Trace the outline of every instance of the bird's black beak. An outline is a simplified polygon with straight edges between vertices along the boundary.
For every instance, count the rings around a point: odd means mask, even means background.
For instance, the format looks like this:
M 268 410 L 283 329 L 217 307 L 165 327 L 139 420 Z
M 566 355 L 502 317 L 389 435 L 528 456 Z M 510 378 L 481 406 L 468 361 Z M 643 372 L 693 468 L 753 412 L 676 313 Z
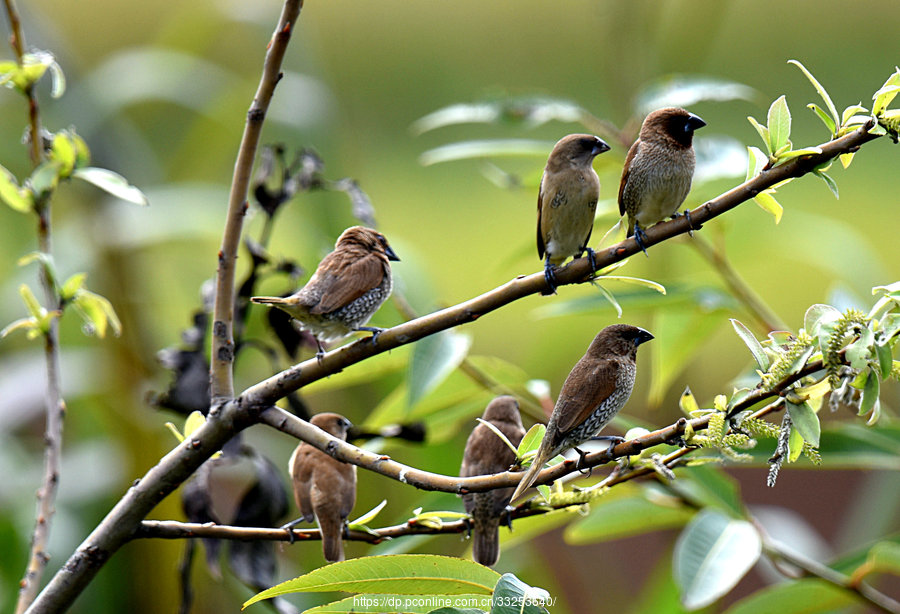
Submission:
M 691 132 L 706 126 L 706 122 L 696 115 L 690 113 L 685 127 L 686 131 Z
M 394 261 L 400 261 L 400 259 L 389 245 L 385 245 L 385 253 L 389 260 Z
M 590 155 L 595 156 L 610 150 L 610 146 L 606 142 L 599 138 L 595 138 L 595 142 Z
M 638 328 L 638 332 L 635 336 L 634 341 L 635 346 L 639 346 L 644 343 L 655 338 L 651 333 L 643 329 Z

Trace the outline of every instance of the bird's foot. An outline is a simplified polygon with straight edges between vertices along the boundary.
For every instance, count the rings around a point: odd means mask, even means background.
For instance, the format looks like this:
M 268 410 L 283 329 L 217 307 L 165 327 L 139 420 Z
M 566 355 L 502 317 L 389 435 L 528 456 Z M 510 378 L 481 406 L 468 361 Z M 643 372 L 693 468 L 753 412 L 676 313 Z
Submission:
M 594 436 L 596 437 L 591 438 L 592 441 L 609 441 L 610 444 L 607 450 L 607 454 L 611 456 L 615 446 L 626 441 L 624 437 L 619 436 L 607 435 Z
M 647 239 L 645 232 L 635 222 L 634 231 L 634 238 L 638 246 L 643 252 L 645 256 L 649 257 L 644 243 Z
M 463 526 L 465 527 L 466 539 L 470 539 L 472 535 L 473 525 L 471 517 L 468 516 L 462 519 Z
M 500 520 L 501 524 L 505 525 L 511 532 L 513 528 L 512 519 L 512 513 L 515 508 L 510 505 L 506 505 L 501 513 Z
M 684 216 L 687 219 L 689 226 L 688 234 L 693 238 L 693 234 L 694 230 L 698 230 L 703 226 L 695 226 L 692 220 L 690 210 L 686 208 L 680 215 Z M 673 220 L 679 218 L 679 213 L 676 211 L 672 216 Z
M 325 353 L 325 348 L 319 339 L 315 338 L 317 346 L 317 350 L 315 355 L 317 362 L 321 367 Z
M 576 463 L 576 470 L 582 475 L 589 477 L 592 473 L 594 467 L 587 467 L 587 472 L 584 471 L 585 459 L 587 453 L 580 449 L 575 446 L 574 451 L 579 455 L 579 459 Z
M 547 284 L 548 288 L 540 293 L 545 296 L 556 294 L 557 285 L 554 270 L 556 267 L 546 260 L 544 271 L 545 280 Z
M 377 327 L 361 326 L 354 329 L 355 331 L 360 332 L 371 332 L 372 334 L 371 341 L 373 345 L 377 344 L 377 337 L 388 329 Z
M 293 544 L 296 540 L 294 533 L 292 528 L 304 520 L 302 517 L 301 517 L 287 523 L 281 526 L 280 528 L 286 531 L 288 535 L 288 540 L 290 544 Z
M 591 270 L 591 278 L 593 279 L 597 272 L 595 260 L 595 253 L 593 249 L 589 247 L 585 247 Z

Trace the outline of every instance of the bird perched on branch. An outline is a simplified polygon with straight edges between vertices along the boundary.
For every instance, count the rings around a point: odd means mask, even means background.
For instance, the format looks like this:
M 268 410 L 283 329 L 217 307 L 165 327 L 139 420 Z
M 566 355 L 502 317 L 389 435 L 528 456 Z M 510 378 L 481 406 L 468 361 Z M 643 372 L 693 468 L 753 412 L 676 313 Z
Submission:
M 509 502 L 513 488 L 504 488 L 481 493 L 473 493 L 462 496 L 466 512 L 472 516 L 473 530 L 473 559 L 482 565 L 493 566 L 499 557 L 499 524 Z M 480 422 L 473 430 L 467 441 L 460 471 L 460 477 L 493 474 L 507 471 L 516 459 L 516 454 L 488 427 Z M 483 411 L 482 420 L 491 424 L 507 437 L 514 446 L 518 446 L 525 433 L 520 416 L 518 402 L 511 396 L 504 395 L 494 398 Z
M 654 338 L 648 331 L 631 325 L 617 324 L 606 327 L 597 334 L 584 355 L 576 364 L 565 380 L 533 463 L 519 483 L 512 497 L 514 500 L 533 484 L 544 464 L 558 454 L 592 439 L 615 417 L 630 397 L 635 379 L 636 369 L 636 353 L 639 345 Z M 622 441 L 621 437 L 607 437 L 615 441 Z
M 628 216 L 627 236 L 633 236 L 646 255 L 644 229 L 670 216 L 674 216 L 690 190 L 695 164 L 695 156 L 692 144 L 694 131 L 707 125 L 701 118 L 681 108 L 670 107 L 657 110 L 649 114 L 642 124 L 638 138 L 627 153 L 620 185 L 618 198 L 620 214 Z
M 337 240 L 334 250 L 325 257 L 305 286 L 287 298 L 271 297 L 252 297 L 251 302 L 272 305 L 286 312 L 298 321 L 300 327 L 312 333 L 316 337 L 319 357 L 325 352 L 322 343 L 339 339 L 355 331 L 371 331 L 377 336 L 383 329 L 364 326 L 392 292 L 391 260 L 400 261 L 383 235 L 375 230 L 355 225 L 344 231 Z
M 592 230 L 600 188 L 599 179 L 592 166 L 593 158 L 611 148 L 599 137 L 586 134 L 572 134 L 559 139 L 550 154 L 542 176 L 538 198 L 537 243 L 539 257 L 544 258 L 545 266 L 545 277 L 548 287 L 546 294 L 553 294 L 556 290 L 554 267 L 560 265 L 571 256 L 578 257 L 586 250 L 591 258 L 593 269 L 593 251 L 587 246 Z
M 342 538 L 348 517 L 355 503 L 356 495 L 356 466 L 338 460 L 308 443 L 301 442 L 295 450 L 289 462 L 289 471 L 292 481 L 294 497 L 302 517 L 282 527 L 288 529 L 301 521 L 312 522 L 315 518 L 322 536 L 324 558 L 331 562 L 344 560 Z M 310 423 L 342 440 L 346 440 L 348 429 L 353 425 L 344 417 L 335 413 L 323 413 L 312 416 Z

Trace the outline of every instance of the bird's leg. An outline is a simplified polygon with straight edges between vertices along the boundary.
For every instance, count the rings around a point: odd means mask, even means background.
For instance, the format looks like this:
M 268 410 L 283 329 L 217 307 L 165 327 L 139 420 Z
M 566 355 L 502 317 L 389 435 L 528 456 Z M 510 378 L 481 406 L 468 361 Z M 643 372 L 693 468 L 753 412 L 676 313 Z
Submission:
M 585 458 L 587 453 L 576 447 L 575 446 L 574 451 L 579 455 L 579 459 L 576 464 L 576 468 L 581 474 L 589 477 L 592 473 L 593 467 L 588 467 L 586 474 L 583 470 L 584 468 Z
M 320 366 L 322 363 L 325 352 L 325 348 L 322 343 L 318 338 L 319 337 L 314 337 L 317 346 L 316 359 Z
M 287 531 L 289 543 L 292 544 L 296 541 L 292 528 L 298 524 L 304 521 L 304 517 L 300 517 L 281 526 L 280 528 Z
M 378 327 L 361 326 L 352 330 L 359 332 L 369 332 L 373 333 L 371 339 L 373 345 L 377 343 L 377 337 L 387 329 Z
M 693 239 L 693 231 L 702 228 L 699 226 L 695 227 L 691 218 L 690 209 L 684 209 L 686 210 L 680 214 L 687 218 L 689 225 L 689 229 L 688 233 Z M 674 221 L 679 215 L 679 213 L 677 211 L 671 216 Z
M 501 513 L 500 520 L 501 524 L 505 525 L 511 532 L 513 528 L 512 519 L 512 513 L 514 509 L 511 505 L 506 505 Z
M 472 519 L 470 516 L 466 516 L 466 517 L 462 519 L 463 524 L 465 528 L 466 535 L 466 539 L 471 539 L 473 528 Z
M 619 436 L 605 435 L 601 435 L 599 436 L 595 436 L 591 438 L 591 441 L 610 441 L 609 447 L 606 454 L 611 455 L 614 448 L 618 444 L 627 441 L 624 437 Z
M 595 260 L 595 253 L 593 249 L 589 247 L 585 246 L 584 249 L 587 253 L 587 256 L 589 260 L 591 271 L 591 278 L 593 279 L 597 272 Z
M 635 221 L 634 228 L 634 237 L 637 244 L 647 257 L 649 257 L 647 251 L 645 247 L 644 242 L 647 238 L 644 232 Z
M 555 267 L 549 262 L 550 255 L 548 253 L 545 259 L 545 263 L 544 274 L 548 289 L 540 293 L 546 296 L 556 294 L 556 289 L 557 287 L 554 270 Z

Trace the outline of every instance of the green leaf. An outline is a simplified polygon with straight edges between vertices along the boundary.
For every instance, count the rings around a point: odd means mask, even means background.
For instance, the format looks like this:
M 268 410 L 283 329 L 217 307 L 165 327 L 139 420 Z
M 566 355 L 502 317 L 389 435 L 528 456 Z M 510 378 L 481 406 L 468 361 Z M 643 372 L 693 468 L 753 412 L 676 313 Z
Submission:
M 891 375 L 893 364 L 893 360 L 890 346 L 886 344 L 882 345 L 877 343 L 875 347 L 879 363 L 880 373 L 882 379 L 886 379 Z
M 793 64 L 801 70 L 815 88 L 825 104 L 830 114 L 834 124 L 837 125 L 839 120 L 839 115 L 835 106 L 831 98 L 825 89 L 805 67 L 803 64 L 796 60 L 788 60 L 788 64 Z
M 128 183 L 126 179 L 117 173 L 106 169 L 91 167 L 83 167 L 74 171 L 72 176 L 92 184 L 112 195 L 123 200 L 143 206 L 149 205 L 147 198 L 142 191 Z
M 771 139 L 769 129 L 759 123 L 756 119 L 748 115 L 747 119 L 756 130 L 765 144 L 768 156 L 772 155 L 773 151 L 771 147 Z
M 777 152 L 782 148 L 791 145 L 789 140 L 791 129 L 791 117 L 789 109 L 786 102 L 786 97 L 782 95 L 772 103 L 768 111 L 767 119 L 770 149 L 771 152 Z
M 528 430 L 522 439 L 517 449 L 516 453 L 517 459 L 523 459 L 530 452 L 533 454 L 538 449 L 543 438 L 546 432 L 546 426 L 537 422 Z
M 326 592 L 339 591 L 361 593 L 420 595 L 439 594 L 443 595 L 480 594 L 491 594 L 500 576 L 497 572 L 471 561 L 445 556 L 414 554 L 406 554 L 357 558 L 324 566 L 291 580 L 284 582 L 259 593 L 244 603 L 243 608 L 264 599 L 297 592 Z
M 795 614 L 830 614 L 858 603 L 857 598 L 850 592 L 825 581 L 815 578 L 780 583 L 763 588 L 734 604 L 727 610 L 725 614 L 759 614 L 765 612 L 781 612 Z
M 731 319 L 730 321 L 735 331 L 741 340 L 745 343 L 755 359 L 760 370 L 766 372 L 770 365 L 769 358 L 762 345 L 749 330 L 746 326 L 736 319 Z
M 767 156 L 758 148 L 750 146 L 748 148 L 748 166 L 746 182 L 760 174 L 761 171 L 767 163 Z
M 497 437 L 501 439 L 506 446 L 515 453 L 517 451 L 517 447 L 511 443 L 511 442 L 504 433 L 503 433 L 495 426 L 491 423 L 480 418 L 476 418 L 477 421 L 492 431 Z
M 661 284 L 651 280 L 627 276 L 609 275 L 605 275 L 597 279 L 597 281 L 612 280 L 628 284 L 639 286 L 653 290 L 663 295 L 666 295 L 666 288 Z
M 887 80 L 884 84 L 873 96 L 873 105 L 872 114 L 877 117 L 880 116 L 892 101 L 895 96 L 900 92 L 900 68 L 898 68 Z
M 880 379 L 874 371 L 869 370 L 867 374 L 865 385 L 864 384 L 858 415 L 865 415 L 874 410 L 879 401 L 880 389 Z
M 422 339 L 414 347 L 410 362 L 409 373 L 409 387 L 407 399 L 407 407 L 412 408 L 424 397 L 437 387 L 465 358 L 471 345 L 471 336 L 452 330 L 448 330 Z
M 814 304 L 807 309 L 804 316 L 804 329 L 810 336 L 818 336 L 820 326 L 824 323 L 830 323 L 835 322 L 841 318 L 842 314 L 838 309 L 826 304 Z
M 618 492 L 623 485 L 619 485 L 607 494 L 592 503 L 589 515 L 569 525 L 564 532 L 566 543 L 580 545 L 608 541 L 648 533 L 654 531 L 684 526 L 694 515 L 695 511 L 679 503 L 676 497 L 669 497 L 673 500 L 666 505 L 656 504 L 647 498 L 645 488 L 631 488 Z
M 754 196 L 754 201 L 764 210 L 774 216 L 776 225 L 780 222 L 783 212 L 783 208 L 773 196 L 775 190 L 767 189 Z
M 900 544 L 892 542 L 878 542 L 869 550 L 868 561 L 874 573 L 888 573 L 893 575 L 900 576 Z
M 76 158 L 76 149 L 75 144 L 68 131 L 60 131 L 54 135 L 49 155 L 50 159 L 59 164 L 59 173 L 61 178 L 65 178 L 69 177 L 75 168 Z
M 849 106 L 844 110 L 841 116 L 841 125 L 843 126 L 847 125 L 849 121 L 855 114 L 860 113 L 868 113 L 867 109 L 859 104 Z
M 681 593 L 681 601 L 686 609 L 697 609 L 710 605 L 731 590 L 756 562 L 761 552 L 761 541 L 757 532 L 750 523 L 742 520 L 733 520 L 717 510 L 705 509 L 698 513 L 681 534 L 676 543 L 673 558 L 673 575 Z
M 787 403 L 787 408 L 791 418 L 792 424 L 805 441 L 818 448 L 820 438 L 821 428 L 818 416 L 807 403 L 797 404 Z
M 696 75 L 676 75 L 663 78 L 651 84 L 637 95 L 635 105 L 638 114 L 645 115 L 656 109 L 668 106 L 676 106 L 688 108 L 699 102 L 740 100 L 755 101 L 759 95 L 757 91 L 746 85 L 738 82 Z
M 802 453 L 804 440 L 799 431 L 795 428 L 791 428 L 789 435 L 788 448 L 789 453 L 788 460 L 791 463 L 796 462 Z
M 859 333 L 859 337 L 845 348 L 845 356 L 851 367 L 855 369 L 863 369 L 867 366 L 869 361 L 873 356 L 872 347 L 875 341 L 873 332 L 868 328 L 862 328 Z
M 836 134 L 837 128 L 835 120 L 824 111 L 817 105 L 813 103 L 811 103 L 806 106 L 815 112 L 815 113 L 823 122 L 833 136 Z
M 791 159 L 807 155 L 821 154 L 822 152 L 821 148 L 817 147 L 810 147 L 798 149 L 788 151 L 777 156 L 778 162 L 781 163 L 785 162 Z
M 717 468 L 710 466 L 693 466 L 676 470 L 677 480 L 671 485 L 679 494 L 696 507 L 718 509 L 727 514 L 738 517 L 744 514 L 743 506 L 741 500 L 737 483 L 733 478 Z
M 834 195 L 836 199 L 839 199 L 839 193 L 837 184 L 832 177 L 831 177 L 824 172 L 819 170 L 814 171 L 815 175 L 819 177 L 823 180 Z
M 11 208 L 22 213 L 26 213 L 32 210 L 34 205 L 32 194 L 30 190 L 26 188 L 20 188 L 14 175 L 6 168 L 0 165 L 0 199 Z
M 501 156 L 545 157 L 554 146 L 552 142 L 529 139 L 498 139 L 494 140 L 485 140 L 469 141 L 449 144 L 423 152 L 418 159 L 423 166 L 428 166 L 440 163 L 469 159 L 477 159 Z
M 543 614 L 547 611 L 541 606 L 551 601 L 549 593 L 543 589 L 537 588 L 524 583 L 511 573 L 505 573 L 501 577 L 494 588 L 493 603 L 490 614 Z
M 699 406 L 694 396 L 689 387 L 686 387 L 679 399 L 679 408 L 689 417 L 693 417 L 693 412 L 699 411 Z
M 61 168 L 60 163 L 53 161 L 48 161 L 40 164 L 32 173 L 28 180 L 28 183 L 37 199 L 46 198 L 57 186 L 60 178 Z
M 23 300 L 30 315 L 37 320 L 41 320 L 46 314 L 46 310 L 42 307 L 29 286 L 25 284 L 21 284 L 19 287 L 19 292 Z
M 82 272 L 74 274 L 68 278 L 60 289 L 60 296 L 65 301 L 71 300 L 79 290 L 81 290 L 88 273 Z
M 17 330 L 25 330 L 28 334 L 29 339 L 33 338 L 40 333 L 38 319 L 31 317 L 27 318 L 22 318 L 14 321 L 5 327 L 0 332 L 0 338 L 4 338 L 9 334 Z
M 101 338 L 105 336 L 107 327 L 112 328 L 114 335 L 118 336 L 121 332 L 121 324 L 110 302 L 105 297 L 83 289 L 75 295 L 72 303 L 85 321 L 85 333 L 94 334 Z
M 839 159 L 844 169 L 848 169 L 851 164 L 856 152 L 850 152 L 839 155 Z
M 385 499 L 376 506 L 355 520 L 348 522 L 348 526 L 352 527 L 357 526 L 365 526 L 377 517 L 377 516 L 384 508 L 387 504 L 387 500 Z
M 621 318 L 623 314 L 623 310 L 620 304 L 612 293 L 599 284 L 592 284 L 609 304 L 615 309 L 618 318 Z M 557 302 L 557 308 L 565 308 L 565 305 L 561 305 Z M 570 307 L 571 303 L 569 303 Z

